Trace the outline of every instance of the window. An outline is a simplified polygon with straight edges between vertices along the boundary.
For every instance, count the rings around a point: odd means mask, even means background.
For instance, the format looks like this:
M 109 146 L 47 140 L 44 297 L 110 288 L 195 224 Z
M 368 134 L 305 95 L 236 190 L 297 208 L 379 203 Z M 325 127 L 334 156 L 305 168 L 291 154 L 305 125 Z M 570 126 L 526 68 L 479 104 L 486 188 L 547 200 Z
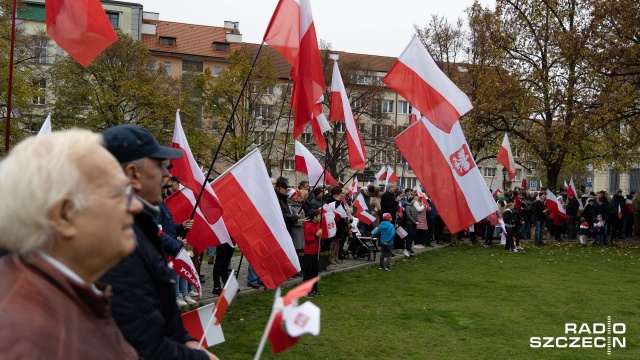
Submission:
M 365 136 L 365 131 L 366 127 L 364 123 L 359 123 L 361 124 L 357 124 L 358 128 L 359 131 L 362 138 L 366 137 Z
M 270 95 L 273 95 L 275 91 L 275 86 L 273 85 L 271 85 L 266 88 L 266 93 Z
M 380 145 L 386 143 L 385 139 L 386 139 L 393 136 L 392 131 L 392 127 L 388 125 L 372 125 L 372 133 L 373 145 Z
M 182 71 L 190 71 L 188 70 L 199 72 L 203 72 L 203 61 L 187 60 L 183 60 L 182 65 Z
M 163 63 L 166 75 L 171 75 L 171 62 L 169 61 L 164 61 Z
M 373 100 L 372 102 L 371 100 L 371 117 L 375 119 L 381 119 L 382 115 L 382 106 L 381 102 L 377 100 Z
M 410 114 L 409 103 L 406 101 L 399 100 L 397 106 L 397 113 L 400 114 Z
M 415 189 L 417 182 L 417 178 L 413 177 L 405 177 L 404 180 L 405 188 Z
M 392 100 L 383 100 L 382 103 L 382 111 L 386 113 L 393 113 L 393 109 L 394 101 Z
M 46 103 L 46 86 L 47 84 L 46 79 L 41 79 L 33 82 L 35 89 L 36 87 L 37 94 L 34 96 L 32 101 L 34 105 L 45 105 Z
M 284 170 L 291 171 L 295 170 L 295 160 L 285 160 L 284 165 Z
M 222 68 L 218 66 L 214 66 L 213 69 L 213 73 L 214 77 L 215 77 L 219 76 L 221 69 Z
M 381 151 L 375 156 L 374 161 L 378 164 L 383 165 L 388 162 L 387 159 L 387 153 L 386 155 L 385 151 Z
M 516 169 L 516 174 L 515 181 L 521 181 L 522 179 L 522 169 Z
M 228 52 L 230 49 L 230 45 L 227 43 L 223 43 L 215 42 L 213 43 L 214 47 L 214 50 L 217 51 L 224 52 Z
M 268 144 L 273 134 L 270 132 L 265 132 L 254 132 L 254 136 L 255 142 L 258 145 L 263 145 Z
M 48 63 L 47 53 L 48 43 L 48 39 L 44 38 L 37 38 L 34 40 L 33 53 L 33 57 L 35 62 L 40 63 Z
M 485 167 L 484 170 L 484 177 L 495 177 L 496 173 L 496 168 L 494 167 Z
M 257 119 L 265 119 L 265 120 L 272 119 L 273 119 L 275 112 L 275 106 L 273 105 L 269 105 L 263 104 L 261 105 L 257 105 L 252 112 L 254 117 Z M 263 125 L 269 125 L 269 121 L 265 124 L 264 120 L 263 121 Z
M 357 99 L 353 99 L 352 104 L 352 109 L 354 109 L 354 113 L 357 111 L 355 110 L 362 108 L 362 107 L 364 103 L 362 99 L 363 98 L 355 98 Z
M 156 60 L 151 60 L 149 63 L 149 68 L 151 71 L 155 71 L 157 68 L 157 64 Z
M 608 192 L 611 194 L 615 194 L 615 191 L 620 188 L 620 180 L 621 174 L 618 172 L 613 170 L 609 170 L 609 183 Z
M 344 122 L 337 122 L 336 125 L 337 132 L 342 133 L 344 133 L 346 128 Z
M 119 19 L 120 15 L 119 12 L 115 12 L 107 11 L 106 13 L 109 20 L 111 24 L 114 29 L 118 29 L 120 28 Z
M 306 145 L 312 142 L 313 141 L 313 137 L 312 134 L 308 133 L 303 133 L 302 135 L 301 133 L 301 137 Z
M 161 45 L 168 46 L 176 46 L 176 38 L 170 37 L 160 37 L 159 40 Z
M 342 173 L 340 175 L 339 173 L 338 180 L 339 182 L 344 183 L 346 179 L 346 174 Z

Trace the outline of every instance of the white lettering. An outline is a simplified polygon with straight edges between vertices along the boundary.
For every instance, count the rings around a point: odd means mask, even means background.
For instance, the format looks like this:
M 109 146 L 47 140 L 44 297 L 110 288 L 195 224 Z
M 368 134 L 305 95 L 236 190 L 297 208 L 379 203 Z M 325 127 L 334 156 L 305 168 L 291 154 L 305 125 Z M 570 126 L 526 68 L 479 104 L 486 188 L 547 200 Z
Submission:
M 606 338 L 604 337 L 596 337 L 594 338 L 593 339 L 593 343 L 594 347 L 599 348 L 605 348 L 606 346 Z M 598 342 L 601 341 L 602 341 L 602 343 Z
M 581 347 L 585 347 L 588 348 L 592 347 L 593 339 L 594 338 L 588 337 L 582 337 L 582 342 Z
M 577 330 L 577 324 L 573 323 L 565 323 L 565 334 L 567 334 L 571 333 L 576 334 Z
M 565 337 L 557 337 L 555 343 L 556 347 L 561 348 L 566 348 L 567 346 L 567 338 Z
M 623 323 L 614 323 L 612 327 L 613 333 L 616 334 L 625 334 L 626 330 L 626 325 Z
M 568 346 L 571 348 L 580 348 L 580 346 L 579 342 L 581 338 L 579 337 L 571 337 L 570 339 L 572 340 L 571 344 Z
M 606 332 L 606 325 L 603 323 L 594 323 L 593 326 L 593 333 L 596 334 L 605 334 Z
M 614 337 L 612 338 L 613 342 L 612 343 L 613 347 L 617 347 L 626 348 L 626 337 L 622 337 L 622 342 L 619 337 Z
M 530 340 L 530 347 L 533 348 L 537 348 L 541 347 L 541 341 L 540 337 L 531 337 Z
M 579 334 L 586 333 L 591 333 L 591 329 L 589 328 L 588 324 L 584 323 L 583 322 L 578 332 Z
M 552 348 L 554 347 L 552 343 L 554 339 L 553 337 L 543 337 L 544 341 L 545 339 L 546 341 L 543 346 L 543 348 Z

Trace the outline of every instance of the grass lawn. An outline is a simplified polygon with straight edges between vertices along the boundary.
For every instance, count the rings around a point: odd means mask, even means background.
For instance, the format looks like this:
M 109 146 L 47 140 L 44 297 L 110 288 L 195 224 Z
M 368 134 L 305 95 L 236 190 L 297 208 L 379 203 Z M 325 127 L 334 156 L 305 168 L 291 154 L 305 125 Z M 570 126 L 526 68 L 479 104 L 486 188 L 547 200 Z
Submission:
M 326 295 L 310 300 L 321 308 L 321 332 L 318 338 L 305 334 L 293 348 L 276 357 L 282 359 L 602 359 L 640 359 L 640 251 L 638 246 L 620 245 L 606 248 L 594 247 L 581 247 L 575 244 L 556 243 L 542 247 L 528 246 L 524 252 L 510 253 L 497 246 L 488 249 L 481 246 L 460 245 L 422 254 L 394 265 L 391 272 L 380 271 L 376 266 L 327 277 L 320 281 L 319 290 Z M 252 359 L 270 312 L 273 296 L 271 292 L 235 299 L 222 322 L 226 342 L 210 349 L 222 359 Z M 603 336 L 589 334 L 565 335 L 565 323 L 607 323 L 607 316 L 612 316 L 612 323 L 625 323 L 626 348 L 613 348 L 610 357 L 604 348 L 530 348 L 530 337 Z M 275 359 L 268 344 L 262 359 Z

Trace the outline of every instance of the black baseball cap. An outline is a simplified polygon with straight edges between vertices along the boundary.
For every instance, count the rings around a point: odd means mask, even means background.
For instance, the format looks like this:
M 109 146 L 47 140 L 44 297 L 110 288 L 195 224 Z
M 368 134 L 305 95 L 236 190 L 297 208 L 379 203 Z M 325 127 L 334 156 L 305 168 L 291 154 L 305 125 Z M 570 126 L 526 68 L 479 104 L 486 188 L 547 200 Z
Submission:
M 160 145 L 149 130 L 135 125 L 118 125 L 105 130 L 102 134 L 104 138 L 107 150 L 122 164 L 146 157 L 161 159 L 176 159 L 183 156 L 183 150 Z

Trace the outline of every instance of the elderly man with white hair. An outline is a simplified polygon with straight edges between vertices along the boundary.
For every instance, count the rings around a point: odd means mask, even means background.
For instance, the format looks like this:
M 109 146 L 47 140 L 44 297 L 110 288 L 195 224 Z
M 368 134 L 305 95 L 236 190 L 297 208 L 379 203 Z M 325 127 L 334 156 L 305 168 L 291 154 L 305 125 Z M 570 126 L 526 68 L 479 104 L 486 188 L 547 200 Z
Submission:
M 30 138 L 17 145 L 0 164 L 0 190 L 6 195 L 0 208 L 0 246 L 10 252 L 0 259 L 0 343 L 3 359 L 138 359 L 136 351 L 127 343 L 111 316 L 110 307 L 111 288 L 96 282 L 102 274 L 134 251 L 133 215 L 141 211 L 143 205 L 133 197 L 129 182 L 118 162 L 103 146 L 102 136 L 85 130 L 74 129 Z

